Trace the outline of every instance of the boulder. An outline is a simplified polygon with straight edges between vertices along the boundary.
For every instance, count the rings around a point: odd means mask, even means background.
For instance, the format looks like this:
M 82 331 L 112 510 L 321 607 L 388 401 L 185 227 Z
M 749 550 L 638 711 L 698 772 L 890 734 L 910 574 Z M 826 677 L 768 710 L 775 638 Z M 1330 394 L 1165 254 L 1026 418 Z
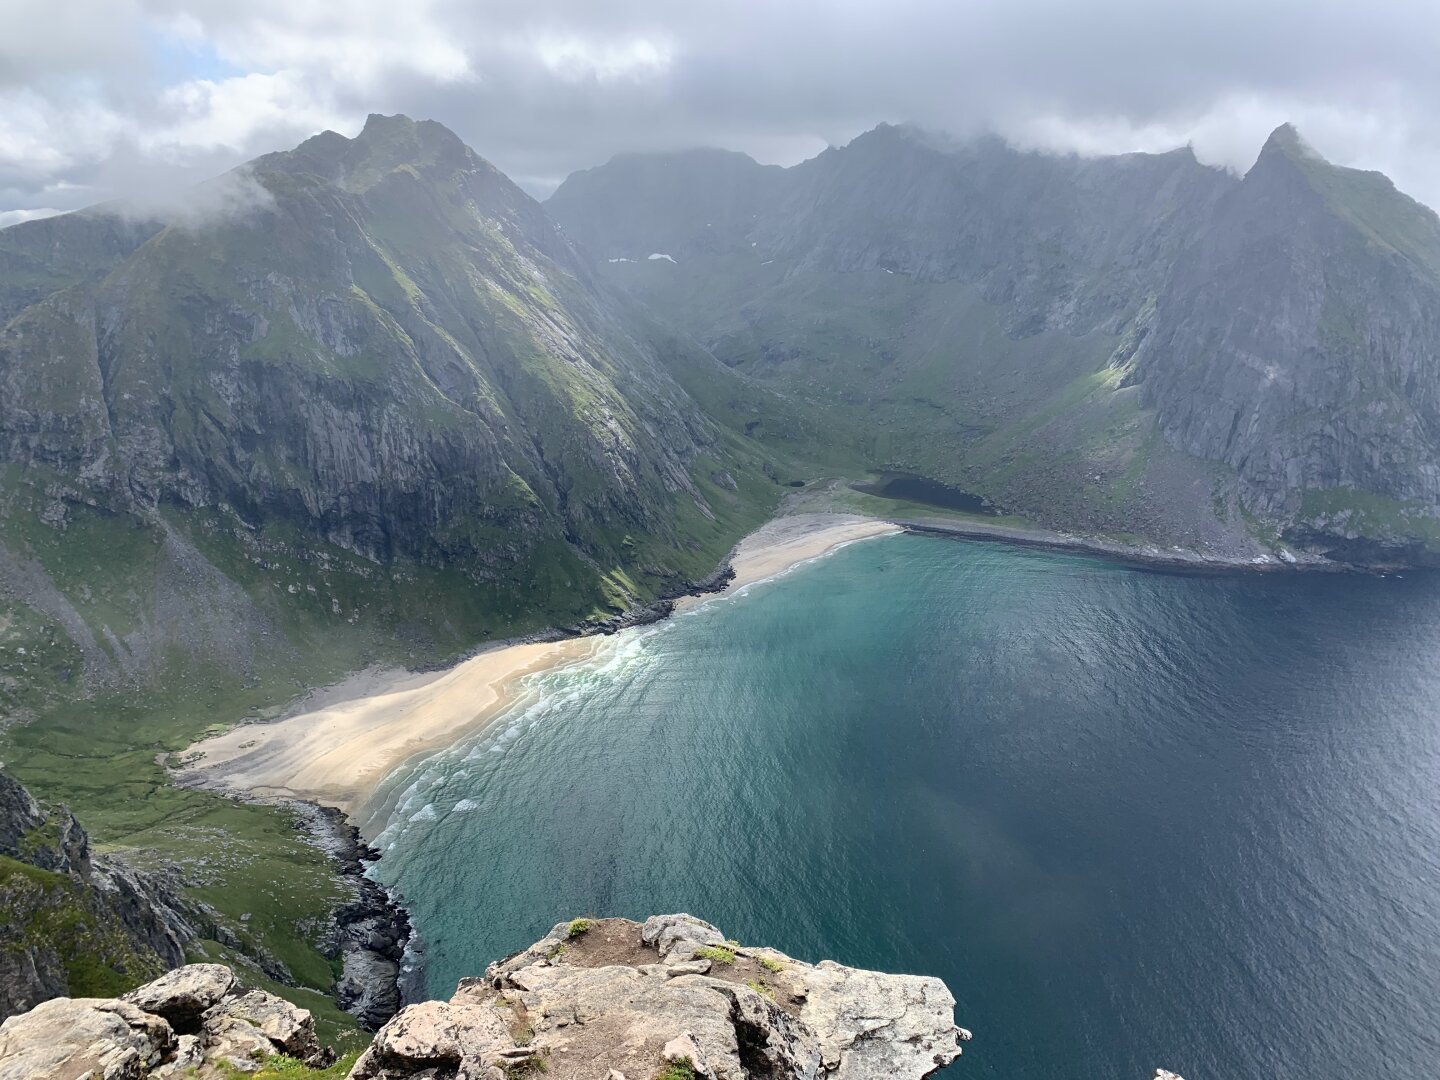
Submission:
M 656 948 L 665 963 L 672 964 L 693 960 L 696 950 L 703 947 L 724 946 L 726 942 L 724 935 L 714 926 L 687 914 L 651 916 L 642 927 L 641 941 Z
M 44 1002 L 28 1012 L 8 1018 L 0 1027 L 0 1080 L 137 1080 L 148 1076 L 175 1044 L 174 1032 L 165 1020 L 119 1000 L 57 998 Z
M 713 1080 L 714 1074 L 706 1063 L 705 1058 L 692 1035 L 687 1032 L 667 1042 L 662 1048 L 661 1056 L 664 1061 L 674 1063 L 689 1064 L 697 1077 L 707 1080 Z
M 199 1027 L 203 1014 L 221 1001 L 235 984 L 235 976 L 230 968 L 216 964 L 192 964 L 171 970 L 155 980 L 125 995 L 124 999 L 151 1013 L 164 1017 L 178 1030 L 191 1034 Z
M 178 1080 L 193 1077 L 204 1063 L 204 1044 L 199 1036 L 191 1035 L 179 1035 L 174 1050 L 165 1063 L 151 1073 L 153 1080 Z
M 827 960 L 813 967 L 789 960 L 786 966 L 787 981 L 803 998 L 799 1018 L 818 1035 L 824 1068 L 838 1080 L 893 1076 L 922 1076 L 958 1057 L 960 1042 L 970 1039 L 970 1032 L 953 1026 L 954 999 L 942 981 L 932 977 L 886 974 L 845 967 Z
M 466 1060 L 474 1064 L 496 1057 L 499 1051 L 515 1048 L 515 1044 L 504 1017 L 493 1006 L 461 1002 L 430 1001 L 405 1008 L 383 1027 L 352 1070 L 352 1080 L 366 1080 L 373 1077 L 408 1077 L 432 1068 L 456 1069 Z
M 230 1070 L 253 1071 L 262 1060 L 278 1052 L 278 1048 L 254 1025 L 238 1018 L 222 1015 L 209 1020 L 200 1037 L 203 1045 L 202 1055 L 206 1062 L 222 1064 Z
M 664 973 L 671 978 L 695 974 L 701 975 L 708 974 L 712 966 L 712 961 L 705 959 L 667 965 Z
M 311 1013 L 269 993 L 252 990 L 237 996 L 226 997 L 205 1012 L 202 1021 L 202 1030 L 207 1033 L 235 1029 L 228 1021 L 248 1025 L 282 1053 L 312 1064 L 320 1064 L 326 1056 L 317 1039 Z

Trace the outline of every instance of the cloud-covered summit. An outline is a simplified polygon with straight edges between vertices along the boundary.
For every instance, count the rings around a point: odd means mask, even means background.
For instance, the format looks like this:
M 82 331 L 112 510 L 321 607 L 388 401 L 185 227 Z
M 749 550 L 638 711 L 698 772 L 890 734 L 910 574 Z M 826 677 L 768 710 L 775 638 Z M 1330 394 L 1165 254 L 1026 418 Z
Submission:
M 1440 203 L 1440 121 L 1430 104 L 1440 98 L 1440 12 L 1422 0 L 1377 0 L 1360 15 L 1342 0 L 1222 0 L 1177 6 L 1130 0 L 967 0 L 800 0 L 785 4 L 740 0 L 686 6 L 652 0 L 414 0 L 356 0 L 339 8 L 321 0 L 2 0 L 0 12 L 0 226 L 45 211 L 178 188 L 326 128 L 354 133 L 370 111 L 434 117 L 533 191 L 544 194 L 569 172 L 623 151 L 713 145 L 745 150 L 761 160 L 791 163 L 887 119 L 963 134 L 991 130 L 1022 146 L 1096 153 L 1192 145 L 1202 160 L 1244 170 L 1271 128 L 1292 119 L 1332 161 L 1384 170 L 1425 202 Z

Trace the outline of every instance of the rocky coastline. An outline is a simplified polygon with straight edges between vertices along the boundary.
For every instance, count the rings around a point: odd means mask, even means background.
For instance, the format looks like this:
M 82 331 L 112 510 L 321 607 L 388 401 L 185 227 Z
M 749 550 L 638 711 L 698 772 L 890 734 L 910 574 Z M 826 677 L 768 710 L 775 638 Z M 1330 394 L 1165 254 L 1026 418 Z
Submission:
M 1431 564 L 1417 558 L 1392 558 L 1377 550 L 1370 551 L 1372 558 L 1339 559 L 1304 548 L 1284 550 L 1284 554 L 1243 557 L 1206 552 L 1177 546 L 1165 548 L 1155 544 L 1133 544 L 1091 536 L 1056 532 L 1044 529 L 983 523 L 897 517 L 890 519 L 907 533 L 996 542 L 1012 546 L 1089 555 L 1125 563 L 1193 572 L 1281 572 L 1290 571 L 1380 573 L 1421 569 Z
M 296 800 L 292 806 L 312 842 L 335 862 L 337 873 L 352 891 L 352 899 L 335 909 L 324 951 L 342 964 L 334 995 L 341 1008 L 355 1016 L 366 1030 L 375 1031 L 399 1011 L 403 1003 L 402 975 L 406 950 L 413 936 L 409 915 L 396 896 L 366 874 L 368 867 L 380 858 L 379 850 L 364 842 L 358 829 L 338 809 Z

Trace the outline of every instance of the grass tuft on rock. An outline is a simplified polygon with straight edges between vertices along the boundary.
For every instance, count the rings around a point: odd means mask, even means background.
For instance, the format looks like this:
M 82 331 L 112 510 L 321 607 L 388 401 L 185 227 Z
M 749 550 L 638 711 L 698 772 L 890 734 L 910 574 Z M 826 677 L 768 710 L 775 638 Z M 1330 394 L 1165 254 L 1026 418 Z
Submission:
M 704 959 L 732 966 L 736 958 L 735 952 L 731 949 L 718 946 L 705 946 L 695 950 L 693 955 L 694 959 Z

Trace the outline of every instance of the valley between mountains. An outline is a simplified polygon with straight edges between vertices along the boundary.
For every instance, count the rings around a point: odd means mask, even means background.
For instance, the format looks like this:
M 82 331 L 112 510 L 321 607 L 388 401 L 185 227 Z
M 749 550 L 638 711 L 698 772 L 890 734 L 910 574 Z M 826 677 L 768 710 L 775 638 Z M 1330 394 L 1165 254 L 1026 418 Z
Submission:
M 720 150 L 622 157 L 571 177 L 542 205 L 438 123 L 374 115 L 353 140 L 329 131 L 218 178 L 162 211 L 111 204 L 0 229 L 0 761 L 40 802 L 24 801 L 27 828 L 78 818 L 114 874 L 156 875 L 172 905 L 206 912 L 184 954 L 241 966 L 259 987 L 311 1007 L 333 1033 L 356 1032 L 357 1020 L 330 1000 L 345 974 L 333 916 L 355 902 L 355 858 L 316 848 L 295 810 L 175 786 L 167 769 L 193 741 L 246 720 L 274 719 L 307 692 L 374 666 L 430 671 L 504 640 L 608 630 L 716 581 L 729 551 L 777 512 L 842 513 L 1211 565 L 1427 566 L 1440 552 L 1440 219 L 1378 175 L 1328 164 L 1288 125 L 1274 132 L 1244 177 L 1201 165 L 1189 151 L 1107 158 L 1054 157 L 887 124 L 788 170 Z M 887 483 L 908 478 L 977 501 L 983 513 L 882 495 Z M 75 969 L 68 992 L 119 992 L 110 976 Z M 145 982 L 154 964 L 132 960 L 120 977 Z

